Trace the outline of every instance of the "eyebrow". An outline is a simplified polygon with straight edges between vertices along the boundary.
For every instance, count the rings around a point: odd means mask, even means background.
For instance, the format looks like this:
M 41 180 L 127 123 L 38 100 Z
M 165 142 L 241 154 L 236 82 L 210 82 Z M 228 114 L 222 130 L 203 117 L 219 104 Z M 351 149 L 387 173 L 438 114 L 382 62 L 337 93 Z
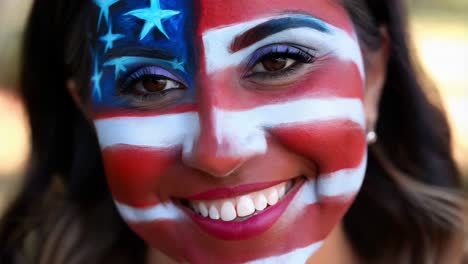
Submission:
M 108 61 L 119 58 L 124 57 L 141 57 L 158 59 L 165 60 L 172 60 L 177 57 L 171 54 L 166 50 L 152 48 L 137 46 L 127 46 L 125 47 L 117 47 L 109 51 L 104 57 L 104 61 Z
M 330 29 L 327 23 L 315 17 L 308 15 L 295 15 L 297 16 L 292 16 L 273 19 L 262 23 L 248 30 L 235 38 L 232 43 L 230 48 L 232 52 L 235 52 L 245 48 L 269 36 L 288 29 L 304 27 L 310 28 L 325 33 L 330 33 Z

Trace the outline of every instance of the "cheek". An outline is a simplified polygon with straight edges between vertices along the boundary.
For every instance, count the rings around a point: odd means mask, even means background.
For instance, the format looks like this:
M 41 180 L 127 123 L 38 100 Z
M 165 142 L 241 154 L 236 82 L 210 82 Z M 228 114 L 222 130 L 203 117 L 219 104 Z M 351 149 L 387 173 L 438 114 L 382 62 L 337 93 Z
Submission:
M 337 120 L 326 121 L 294 126 L 289 126 L 272 129 L 271 133 L 275 135 L 283 145 L 295 152 L 305 157 L 317 165 L 319 175 L 328 174 L 345 169 L 358 167 L 363 161 L 366 151 L 366 145 L 364 132 L 361 125 L 351 121 L 336 119 Z
M 308 75 L 307 78 L 297 84 L 298 90 L 292 90 L 310 97 L 337 98 L 354 98 L 363 100 L 364 84 L 359 68 L 355 62 L 350 62 L 342 61 L 337 58 L 327 58 L 316 62 L 320 67 Z
M 160 178 L 171 165 L 175 161 L 178 149 L 157 149 L 124 145 L 118 145 L 103 149 L 102 154 L 108 183 L 115 200 L 122 202 L 129 203 L 135 206 L 142 206 L 153 205 L 161 202 L 157 192 L 160 182 Z
M 97 134 L 100 143 L 105 172 L 110 190 L 115 200 L 119 202 L 138 207 L 143 207 L 160 203 L 168 199 L 167 195 L 161 195 L 161 178 L 174 163 L 180 158 L 181 148 L 181 139 L 187 131 L 187 127 L 194 127 L 194 125 L 187 125 L 196 122 L 190 111 L 194 110 L 192 105 L 182 105 L 169 110 L 140 113 L 122 109 L 113 109 L 102 114 L 96 115 L 94 121 Z
M 307 112 L 314 117 L 312 122 L 293 123 L 285 125 L 281 124 L 271 128 L 269 132 L 282 144 L 292 151 L 304 157 L 317 167 L 319 177 L 325 177 L 343 170 L 358 168 L 365 162 L 367 145 L 365 139 L 363 100 L 364 82 L 359 69 L 355 62 L 349 62 L 343 61 L 338 58 L 326 58 L 316 62 L 320 67 L 308 74 L 306 78 L 294 83 L 292 88 L 283 96 L 286 100 L 292 100 L 303 99 L 312 101 L 310 109 L 304 109 L 302 115 L 306 115 Z M 291 112 L 291 116 L 302 114 Z

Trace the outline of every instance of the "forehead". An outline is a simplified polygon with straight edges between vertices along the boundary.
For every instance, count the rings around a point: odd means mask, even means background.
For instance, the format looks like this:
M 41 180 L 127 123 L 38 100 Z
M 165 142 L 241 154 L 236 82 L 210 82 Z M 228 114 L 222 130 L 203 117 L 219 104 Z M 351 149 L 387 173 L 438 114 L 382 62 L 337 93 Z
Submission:
M 351 32 L 352 28 L 347 12 L 338 0 L 291 0 L 287 1 L 281 0 L 187 0 L 178 1 L 166 0 L 94 0 L 95 4 L 99 7 L 96 11 L 102 24 L 108 17 L 126 36 L 133 35 L 136 26 L 142 27 L 145 22 L 164 25 L 169 22 L 172 26 L 165 29 L 166 38 L 170 36 L 181 37 L 181 33 L 193 33 L 194 29 L 201 31 L 265 17 L 270 17 L 292 13 L 299 13 L 311 15 L 346 31 Z M 140 18 L 136 19 L 135 15 L 130 15 L 131 11 L 146 9 L 153 12 L 148 14 L 154 16 L 154 9 L 165 11 L 161 13 L 161 20 L 146 21 Z M 155 39 L 141 36 L 141 32 L 139 38 L 133 39 L 143 45 Z M 153 11 L 149 8 L 153 6 Z

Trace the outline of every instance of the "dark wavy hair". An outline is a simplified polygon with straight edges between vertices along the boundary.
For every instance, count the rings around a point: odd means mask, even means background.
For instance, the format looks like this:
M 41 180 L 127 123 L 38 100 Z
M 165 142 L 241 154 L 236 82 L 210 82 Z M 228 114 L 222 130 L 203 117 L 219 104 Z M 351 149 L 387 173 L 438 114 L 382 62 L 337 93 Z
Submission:
M 74 264 L 79 263 L 145 263 L 146 244 L 132 233 L 118 215 L 106 185 L 99 147 L 93 127 L 74 102 L 66 87 L 69 79 L 75 79 L 81 97 L 86 101 L 89 94 L 90 59 L 85 28 L 92 4 L 90 0 L 35 0 L 25 35 L 23 55 L 21 91 L 29 114 L 32 131 L 32 152 L 29 166 L 21 190 L 2 218 L 0 225 L 0 263 Z M 362 190 L 344 220 L 345 232 L 361 263 L 442 263 L 452 253 L 463 227 L 460 177 L 451 154 L 451 138 L 446 118 L 434 90 L 424 82 L 409 48 L 405 10 L 401 0 L 342 0 L 355 25 L 363 50 L 378 50 L 382 44 L 381 26 L 387 27 L 390 46 L 390 53 L 387 76 L 379 109 L 379 119 L 376 129 L 379 136 L 379 143 L 370 147 L 368 168 Z

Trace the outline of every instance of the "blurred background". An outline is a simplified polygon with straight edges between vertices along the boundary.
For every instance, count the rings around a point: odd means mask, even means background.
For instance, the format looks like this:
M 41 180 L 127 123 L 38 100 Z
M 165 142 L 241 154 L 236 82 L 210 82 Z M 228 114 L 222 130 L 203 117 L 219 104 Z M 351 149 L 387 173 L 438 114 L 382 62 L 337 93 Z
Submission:
M 449 116 L 455 139 L 454 144 L 454 153 L 465 176 L 465 182 L 468 182 L 468 15 L 468 0 L 413 0 L 409 2 L 411 18 L 411 31 L 413 35 L 413 43 L 424 68 L 439 88 L 441 95 Z M 22 33 L 26 18 L 29 11 L 31 0 L 0 0 L 0 167 L 0 213 L 16 189 L 23 170 L 27 162 L 27 157 L 30 150 L 29 134 L 26 117 L 22 107 L 21 100 L 17 95 L 18 79 L 18 73 Z

